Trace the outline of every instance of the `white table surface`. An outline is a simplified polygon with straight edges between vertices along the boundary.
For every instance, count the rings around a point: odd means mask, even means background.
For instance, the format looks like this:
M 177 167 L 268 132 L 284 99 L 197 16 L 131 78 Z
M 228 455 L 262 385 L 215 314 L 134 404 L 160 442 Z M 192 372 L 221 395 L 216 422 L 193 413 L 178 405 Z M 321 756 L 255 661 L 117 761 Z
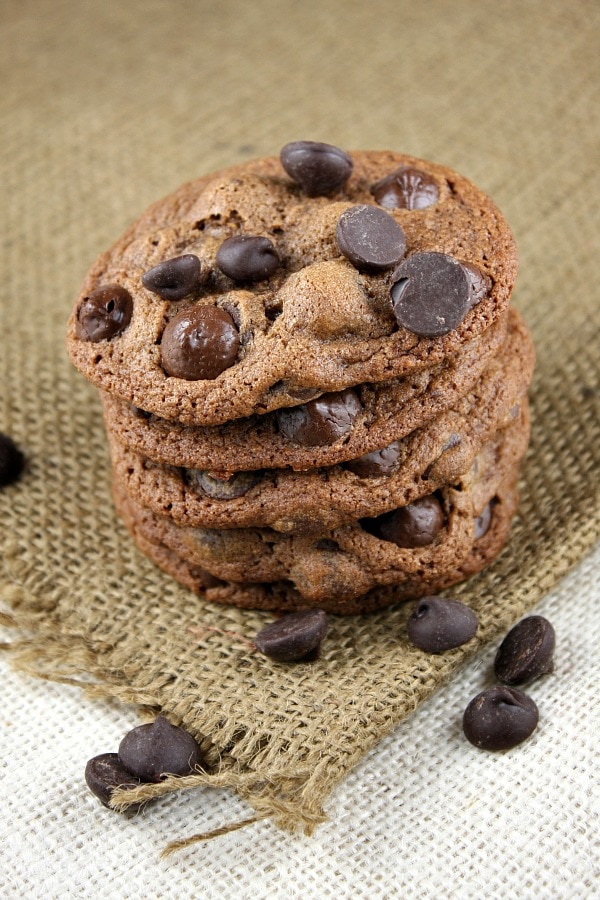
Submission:
M 535 609 L 551 620 L 558 634 L 554 673 L 525 688 L 540 707 L 540 725 L 528 743 L 496 755 L 475 749 L 463 737 L 460 724 L 465 704 L 488 684 L 496 642 L 366 756 L 326 804 L 330 819 L 310 838 L 285 834 L 264 821 L 162 859 L 159 853 L 169 841 L 248 817 L 253 812 L 232 794 L 221 790 L 199 790 L 165 798 L 132 821 L 103 808 L 87 790 L 82 775 L 88 757 L 115 750 L 123 734 L 140 722 L 134 708 L 87 700 L 78 689 L 39 681 L 11 671 L 5 654 L 0 654 L 3 702 L 0 718 L 0 757 L 2 784 L 0 896 L 36 898 L 390 898 L 583 898 L 600 896 L 600 810 L 598 786 L 600 599 L 600 546 Z

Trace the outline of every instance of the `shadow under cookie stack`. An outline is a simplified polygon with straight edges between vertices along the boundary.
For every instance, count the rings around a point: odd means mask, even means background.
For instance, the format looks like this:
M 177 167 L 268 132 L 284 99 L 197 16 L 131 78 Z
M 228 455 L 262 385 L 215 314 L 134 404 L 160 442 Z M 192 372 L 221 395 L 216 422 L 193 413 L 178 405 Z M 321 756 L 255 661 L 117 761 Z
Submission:
M 243 607 L 285 611 L 316 607 L 338 614 L 363 613 L 442 590 L 489 565 L 503 549 L 518 502 L 517 479 L 529 437 L 528 389 L 535 357 L 529 333 L 509 301 L 517 270 L 517 251 L 509 228 L 492 200 L 461 176 L 439 165 L 389 152 L 346 152 L 330 145 L 303 141 L 285 145 L 279 158 L 260 159 L 192 182 L 150 208 L 90 270 L 69 322 L 68 350 L 76 367 L 100 389 L 113 466 L 113 494 L 116 507 L 142 552 L 184 585 L 211 600 Z

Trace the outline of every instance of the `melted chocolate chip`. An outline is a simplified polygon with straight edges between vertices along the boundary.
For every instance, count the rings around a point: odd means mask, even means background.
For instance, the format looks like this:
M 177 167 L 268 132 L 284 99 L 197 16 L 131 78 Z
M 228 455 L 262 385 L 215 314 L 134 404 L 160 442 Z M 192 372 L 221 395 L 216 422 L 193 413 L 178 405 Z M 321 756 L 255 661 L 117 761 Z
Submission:
M 198 744 L 192 736 L 181 728 L 171 725 L 165 717 L 160 716 L 152 723 L 139 726 L 125 735 L 119 746 L 118 756 L 122 765 L 134 775 L 146 782 L 159 782 L 170 774 L 180 776 L 190 774 L 201 760 Z
M 492 280 L 479 269 L 472 265 L 462 262 L 462 266 L 466 273 L 469 281 L 469 308 L 472 308 L 489 294 L 492 286 Z
M 18 479 L 25 465 L 25 458 L 23 454 L 11 438 L 7 435 L 0 433 L 0 488 L 14 482 Z
M 435 596 L 422 598 L 407 622 L 408 635 L 411 642 L 417 647 L 427 652 L 438 653 L 458 647 L 472 639 L 478 629 L 478 619 L 474 612 L 466 605 L 458 601 Z
M 502 686 L 496 686 L 479 693 L 467 706 L 463 718 L 463 730 L 468 740 L 477 747 L 493 751 L 509 749 L 521 743 L 531 735 L 537 726 L 539 718 L 537 706 L 528 696 L 518 690 Z
M 244 471 L 235 473 L 229 477 L 221 477 L 215 473 L 199 470 L 188 470 L 187 479 L 192 485 L 196 486 L 213 499 L 224 500 L 234 499 L 244 495 L 262 479 L 261 471 Z
M 280 159 L 283 167 L 289 176 L 300 185 L 309 197 L 331 194 L 341 189 L 348 179 L 353 169 L 352 158 L 342 150 L 332 145 L 310 141 L 297 141 L 285 145 L 281 150 Z
M 382 206 L 388 209 L 399 208 L 410 210 L 417 210 L 424 209 L 436 203 L 439 197 L 439 190 L 437 184 L 433 178 L 420 170 L 413 168 L 402 168 L 375 183 L 371 188 L 371 192 L 377 202 Z
M 327 615 L 323 610 L 313 609 L 283 616 L 259 631 L 255 638 L 256 648 L 265 655 L 279 662 L 289 662 L 309 659 L 313 660 L 328 629 Z
M 359 205 L 346 210 L 339 219 L 336 230 L 336 239 L 340 250 L 359 271 L 376 273 L 386 270 L 397 264 L 404 255 L 406 247 L 406 240 L 403 230 L 389 214 L 375 206 Z
M 325 394 L 301 406 L 277 410 L 276 415 L 280 431 L 286 439 L 302 446 L 321 446 L 333 443 L 350 431 L 357 416 L 362 408 L 359 398 L 353 390 L 347 389 L 340 392 Z
M 260 236 L 238 235 L 229 238 L 222 243 L 217 253 L 216 262 L 218 267 L 225 275 L 238 282 L 250 282 L 259 281 L 271 277 L 280 266 L 280 259 L 274 246 L 268 238 Z
M 521 685 L 553 671 L 553 658 L 555 647 L 555 632 L 550 622 L 542 616 L 534 615 L 524 619 L 511 629 L 499 647 L 494 664 L 494 671 L 498 680 L 508 685 Z
M 179 300 L 193 293 L 200 285 L 201 267 L 199 258 L 193 254 L 187 254 L 169 259 L 146 271 L 142 276 L 142 282 L 145 287 L 165 300 L 174 301 Z
M 361 477 L 383 477 L 394 473 L 399 468 L 400 462 L 400 450 L 401 446 L 399 441 L 394 441 L 390 445 L 379 450 L 373 451 L 358 458 L 345 462 L 345 467 L 355 474 Z
M 219 307 L 197 306 L 183 311 L 170 320 L 163 333 L 161 345 L 161 355 L 163 368 L 168 375 L 188 380 L 213 379 L 236 362 L 240 342 L 239 333 L 231 316 Z
M 484 508 L 480 514 L 474 520 L 474 532 L 475 540 L 479 540 L 488 532 L 492 519 L 493 501 L 490 501 Z
M 411 255 L 392 274 L 391 297 L 395 316 L 399 325 L 419 336 L 430 337 L 443 336 L 459 326 L 469 309 L 471 297 L 470 281 L 463 266 L 452 257 L 436 252 L 424 252 Z
M 140 785 L 140 779 L 134 776 L 124 766 L 116 753 L 106 753 L 97 756 L 88 761 L 85 770 L 85 780 L 90 790 L 105 806 L 109 806 L 113 791 L 117 788 L 129 789 Z M 139 803 L 128 808 L 129 812 L 139 808 Z
M 119 285 L 112 284 L 97 289 L 84 298 L 79 307 L 77 314 L 77 337 L 83 341 L 98 342 L 105 339 L 110 339 L 123 332 L 129 324 L 133 313 L 133 301 L 129 292 Z
M 383 540 L 393 542 L 399 547 L 411 549 L 426 546 L 432 543 L 445 523 L 444 514 L 439 500 L 432 494 L 417 500 L 411 504 L 384 514 L 374 519 L 363 519 L 362 523 L 366 530 Z

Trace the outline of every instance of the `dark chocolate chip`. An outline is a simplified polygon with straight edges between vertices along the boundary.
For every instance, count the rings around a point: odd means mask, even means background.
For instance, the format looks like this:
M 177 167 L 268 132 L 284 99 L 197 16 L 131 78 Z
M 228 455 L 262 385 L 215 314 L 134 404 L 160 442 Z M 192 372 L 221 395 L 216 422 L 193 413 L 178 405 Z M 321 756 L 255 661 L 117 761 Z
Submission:
M 473 638 L 478 628 L 478 620 L 473 610 L 461 602 L 431 595 L 421 599 L 407 622 L 408 637 L 413 645 L 429 653 L 438 653 L 461 646 Z
M 226 239 L 220 246 L 216 256 L 216 264 L 223 273 L 237 282 L 250 282 L 259 281 L 271 277 L 280 266 L 280 260 L 276 249 L 269 239 L 261 236 L 239 235 Z
M 117 753 L 104 753 L 89 760 L 85 769 L 85 780 L 90 790 L 105 806 L 109 806 L 113 791 L 117 788 L 129 789 L 140 785 L 140 779 L 134 776 L 122 763 Z M 140 803 L 129 807 L 128 811 L 139 809 Z
M 371 188 L 371 193 L 379 204 L 388 209 L 399 208 L 411 210 L 417 210 L 424 209 L 436 203 L 439 197 L 439 190 L 437 184 L 433 178 L 420 170 L 413 168 L 402 168 L 375 183 Z
M 398 470 L 400 464 L 401 446 L 399 441 L 394 441 L 386 447 L 366 454 L 356 459 L 345 462 L 345 467 L 355 474 L 361 477 L 382 477 L 392 474 Z
M 426 546 L 432 543 L 446 522 L 440 501 L 432 494 L 419 499 L 406 506 L 381 515 L 377 518 L 360 520 L 364 528 L 371 533 L 383 540 L 392 542 L 400 547 L 409 549 Z
M 185 254 L 165 261 L 146 271 L 142 276 L 142 282 L 145 287 L 165 300 L 174 301 L 179 300 L 193 293 L 198 287 L 200 282 L 201 266 L 199 258 L 193 254 Z
M 265 655 L 279 662 L 290 662 L 304 659 L 310 655 L 314 658 L 313 654 L 319 647 L 327 631 L 328 623 L 327 615 L 323 610 L 313 609 L 283 616 L 259 631 L 255 638 L 256 648 Z
M 350 156 L 337 147 L 325 143 L 309 141 L 299 141 L 286 144 L 281 150 L 280 159 L 283 167 L 289 176 L 300 185 L 309 197 L 331 194 L 341 189 L 350 176 L 353 168 L 353 162 Z
M 188 380 L 213 379 L 236 362 L 240 341 L 239 333 L 231 316 L 219 307 L 203 306 L 195 306 L 180 313 L 170 320 L 163 333 L 161 345 L 162 366 L 168 375 Z
M 380 272 L 388 269 L 397 264 L 403 257 L 406 249 L 406 240 L 403 230 L 389 214 L 375 206 L 359 205 L 346 210 L 337 222 L 336 239 L 341 252 L 361 272 Z
M 218 473 L 192 469 L 187 471 L 187 479 L 190 484 L 199 488 L 211 498 L 219 500 L 228 500 L 237 498 L 244 495 L 261 480 L 262 475 L 261 471 L 244 471 L 235 473 L 229 477 L 220 477 Z
M 414 253 L 401 263 L 392 276 L 391 297 L 395 316 L 399 325 L 420 336 L 433 337 L 444 335 L 459 326 L 469 309 L 471 297 L 470 281 L 464 268 L 457 260 L 444 254 L 435 252 Z
M 472 265 L 463 262 L 462 265 L 468 277 L 470 289 L 469 298 L 469 308 L 473 307 L 488 295 L 492 286 L 492 280 L 479 269 Z
M 14 482 L 18 479 L 25 465 L 25 457 L 9 435 L 0 433 L 0 488 Z
M 542 616 L 534 615 L 524 619 L 512 628 L 506 636 L 498 649 L 494 663 L 494 671 L 498 680 L 508 685 L 521 685 L 553 671 L 553 658 L 555 647 L 555 632 L 551 623 Z
M 153 723 L 138 726 L 124 736 L 119 746 L 118 755 L 121 762 L 132 774 L 146 782 L 158 782 L 170 775 L 182 776 L 190 774 L 201 761 L 200 750 L 196 741 L 190 734 L 181 728 L 173 725 L 163 716 L 159 716 Z
M 353 390 L 347 389 L 340 392 L 325 394 L 301 406 L 279 409 L 276 414 L 280 431 L 286 439 L 302 446 L 321 446 L 333 443 L 350 431 L 357 416 L 362 408 L 359 398 Z
M 509 749 L 521 743 L 533 733 L 539 721 L 539 714 L 536 704 L 527 695 L 515 689 L 502 686 L 495 686 L 478 694 L 468 705 L 463 715 L 463 730 L 468 740 L 477 747 L 493 751 Z
M 479 516 L 475 517 L 474 522 L 474 532 L 475 540 L 479 540 L 488 532 L 492 519 L 493 501 L 490 501 L 483 509 Z
M 133 301 L 129 292 L 119 285 L 112 284 L 97 289 L 84 298 L 79 307 L 77 314 L 77 335 L 79 339 L 96 343 L 105 339 L 110 339 L 124 331 L 130 323 L 133 311 Z

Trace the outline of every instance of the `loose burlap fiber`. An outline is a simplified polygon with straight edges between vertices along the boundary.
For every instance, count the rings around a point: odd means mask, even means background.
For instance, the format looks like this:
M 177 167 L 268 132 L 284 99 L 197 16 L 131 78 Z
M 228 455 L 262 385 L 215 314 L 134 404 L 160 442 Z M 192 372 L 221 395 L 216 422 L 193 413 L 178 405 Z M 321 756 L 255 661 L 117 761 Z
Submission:
M 364 753 L 465 662 L 462 648 L 434 658 L 409 647 L 404 637 L 407 609 L 401 606 L 370 617 L 333 619 L 322 659 L 313 665 L 280 666 L 253 652 L 248 643 L 270 615 L 209 606 L 171 581 L 138 552 L 111 509 L 106 441 L 95 391 L 71 368 L 64 351 L 65 320 L 86 268 L 145 206 L 185 180 L 246 158 L 276 153 L 285 141 L 308 137 L 350 148 L 390 148 L 435 160 L 461 171 L 493 196 L 516 232 L 522 267 L 513 299 L 533 331 L 539 360 L 532 390 L 533 437 L 522 480 L 522 505 L 507 548 L 491 569 L 452 592 L 474 606 L 481 620 L 478 646 L 500 635 L 554 584 L 597 540 L 600 518 L 598 465 L 600 453 L 597 237 L 600 223 L 598 196 L 598 7 L 590 2 L 416 4 L 391 2 L 259 3 L 66 2 L 4 3 L 1 181 L 3 186 L 0 364 L 0 429 L 16 437 L 30 460 L 21 482 L 1 492 L 1 594 L 8 609 L 1 621 L 14 628 L 14 664 L 42 677 L 79 683 L 90 694 L 137 704 L 150 716 L 161 710 L 202 739 L 208 762 L 207 774 L 140 790 L 144 796 L 197 785 L 230 786 L 256 810 L 285 828 L 310 830 L 324 818 L 323 802 Z

